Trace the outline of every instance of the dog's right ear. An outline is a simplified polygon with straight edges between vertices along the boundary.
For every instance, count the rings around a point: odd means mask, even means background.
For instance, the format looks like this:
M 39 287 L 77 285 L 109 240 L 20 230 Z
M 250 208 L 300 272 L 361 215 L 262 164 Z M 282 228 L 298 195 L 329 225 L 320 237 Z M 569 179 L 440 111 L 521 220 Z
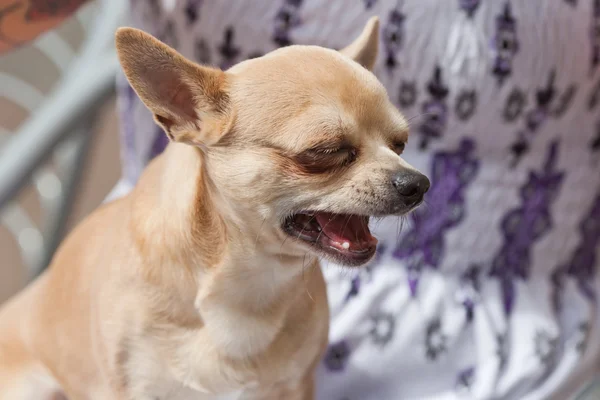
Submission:
M 379 21 L 378 17 L 371 17 L 368 21 L 360 35 L 349 45 L 340 51 L 343 54 L 353 59 L 367 69 L 372 71 L 376 61 L 378 53 L 379 31 Z
M 161 125 L 170 139 L 198 146 L 215 144 L 225 132 L 230 118 L 230 105 L 227 90 L 227 75 L 223 71 L 198 65 L 186 59 L 174 50 L 150 35 L 134 28 L 119 28 L 116 34 L 116 44 L 118 56 L 128 81 L 146 106 L 154 115 L 156 122 Z

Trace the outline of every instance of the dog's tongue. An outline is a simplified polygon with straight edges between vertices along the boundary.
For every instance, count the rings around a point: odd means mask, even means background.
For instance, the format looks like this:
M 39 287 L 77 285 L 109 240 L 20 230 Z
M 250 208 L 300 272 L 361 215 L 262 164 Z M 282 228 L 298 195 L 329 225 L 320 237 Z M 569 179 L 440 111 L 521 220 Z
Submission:
M 377 240 L 371 234 L 368 225 L 368 218 L 360 216 L 328 213 L 317 213 L 315 217 L 325 235 L 332 241 L 334 245 L 353 250 L 356 249 L 358 250 L 377 245 Z M 348 243 L 348 247 L 344 247 L 344 243 Z

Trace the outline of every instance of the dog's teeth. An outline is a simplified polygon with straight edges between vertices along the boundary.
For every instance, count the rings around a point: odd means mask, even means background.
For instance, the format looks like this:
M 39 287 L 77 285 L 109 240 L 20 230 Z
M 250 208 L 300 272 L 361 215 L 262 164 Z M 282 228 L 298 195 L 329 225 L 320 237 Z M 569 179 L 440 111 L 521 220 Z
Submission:
M 349 242 L 348 242 L 344 242 L 342 245 L 343 248 L 347 250 L 348 248 L 349 250 L 350 244 Z

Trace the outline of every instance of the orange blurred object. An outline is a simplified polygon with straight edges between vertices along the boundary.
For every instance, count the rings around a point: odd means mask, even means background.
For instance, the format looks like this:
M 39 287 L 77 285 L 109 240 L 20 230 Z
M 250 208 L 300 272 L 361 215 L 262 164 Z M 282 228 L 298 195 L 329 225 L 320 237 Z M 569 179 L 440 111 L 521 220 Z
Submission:
M 34 39 L 39 35 L 61 23 L 88 0 L 64 0 L 60 1 L 38 0 L 0 0 L 0 54 L 24 44 Z

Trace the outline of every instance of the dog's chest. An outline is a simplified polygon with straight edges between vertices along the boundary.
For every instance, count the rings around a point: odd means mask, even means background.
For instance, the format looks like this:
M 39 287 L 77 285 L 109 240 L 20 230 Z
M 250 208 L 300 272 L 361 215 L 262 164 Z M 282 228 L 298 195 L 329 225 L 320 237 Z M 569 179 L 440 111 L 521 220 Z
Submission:
M 184 383 L 164 371 L 160 379 L 157 375 L 152 383 L 145 385 L 143 392 L 145 396 L 136 395 L 135 398 L 154 400 L 237 400 L 246 399 L 263 399 L 265 391 L 269 393 L 271 389 L 281 384 L 295 386 L 301 378 L 306 375 L 309 362 L 315 356 L 305 357 L 312 352 L 310 348 L 303 351 L 294 353 L 295 358 L 286 359 L 285 362 L 275 363 L 274 370 L 268 372 L 256 370 L 247 370 L 241 374 L 237 371 L 233 372 L 224 365 L 213 369 L 221 373 L 214 374 L 208 379 L 202 378 Z M 234 382 L 228 377 L 221 374 L 236 374 L 239 381 Z M 260 380 L 259 375 L 269 375 L 265 380 Z
M 325 290 L 320 269 L 312 271 L 316 284 L 305 286 L 303 281 L 289 287 L 280 303 L 269 302 L 278 305 L 265 312 L 253 312 L 243 303 L 232 303 L 223 298 L 197 303 L 196 308 L 204 323 L 194 329 L 177 325 L 165 330 L 148 329 L 161 334 L 148 335 L 137 341 L 136 356 L 129 364 L 130 378 L 141 385 L 136 393 L 155 394 L 152 400 L 161 399 L 187 400 L 213 399 L 217 400 L 254 399 L 253 395 L 256 391 L 273 390 L 283 385 L 293 387 L 303 378 L 319 356 L 327 337 L 328 313 Z M 265 294 L 261 290 L 243 294 L 242 298 L 255 299 Z M 216 293 L 227 293 L 229 286 Z M 250 280 L 244 289 L 254 286 Z M 311 297 L 305 294 L 310 289 Z
M 232 400 L 252 398 L 252 393 L 258 388 L 264 389 L 280 384 L 293 384 L 305 376 L 310 366 L 319 355 L 319 348 L 326 330 L 324 326 L 327 322 L 312 317 L 302 321 L 297 318 L 292 318 L 292 326 L 284 327 L 267 348 L 253 357 L 245 359 L 232 360 L 216 350 L 213 343 L 206 340 L 206 331 L 202 329 L 197 332 L 177 333 L 173 332 L 160 344 L 156 342 L 154 337 L 143 340 L 142 349 L 130 358 L 128 379 L 133 384 L 131 388 L 135 398 L 156 400 L 160 399 L 179 400 Z M 245 337 L 248 330 L 257 329 L 254 325 L 240 324 L 237 329 L 238 341 Z

